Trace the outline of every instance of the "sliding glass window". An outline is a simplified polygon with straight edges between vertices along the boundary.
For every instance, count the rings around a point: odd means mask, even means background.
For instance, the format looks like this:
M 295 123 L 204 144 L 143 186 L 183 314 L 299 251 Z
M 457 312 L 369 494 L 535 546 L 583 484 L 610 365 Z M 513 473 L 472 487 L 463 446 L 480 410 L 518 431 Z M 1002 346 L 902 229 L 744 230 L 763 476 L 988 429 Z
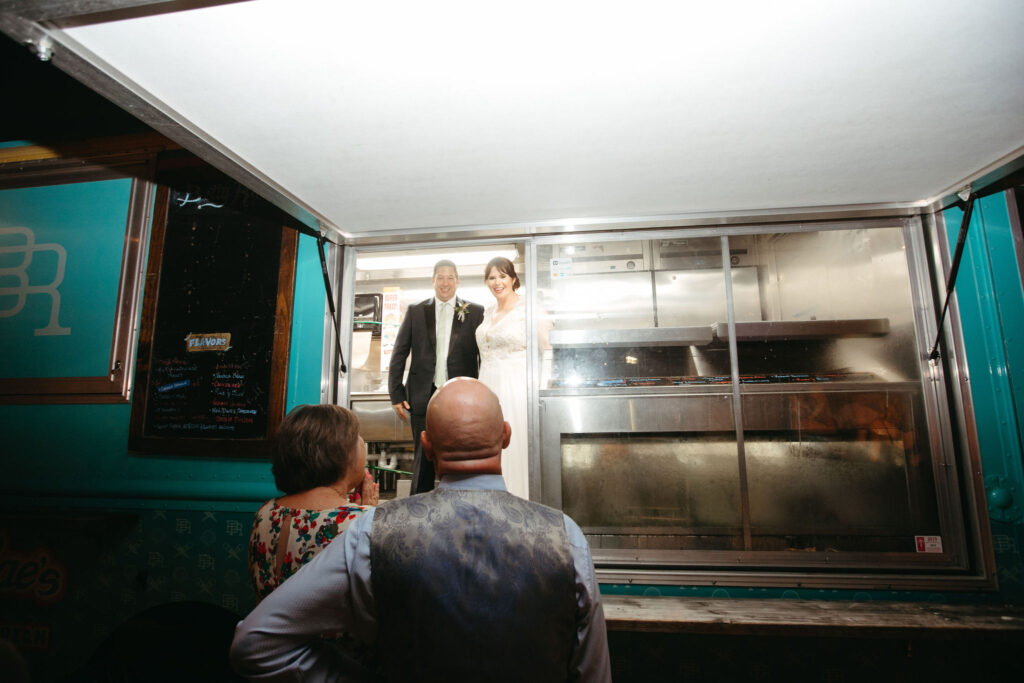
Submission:
M 600 569 L 656 567 L 658 571 L 729 566 L 763 572 L 786 570 L 953 573 L 966 570 L 966 543 L 954 467 L 935 474 L 949 460 L 948 424 L 941 425 L 925 360 L 922 311 L 930 311 L 930 297 L 915 284 L 913 221 L 878 222 L 765 229 L 650 233 L 648 237 L 551 238 L 536 245 L 537 309 L 550 343 L 538 345 L 538 405 L 542 500 L 570 514 L 584 529 Z

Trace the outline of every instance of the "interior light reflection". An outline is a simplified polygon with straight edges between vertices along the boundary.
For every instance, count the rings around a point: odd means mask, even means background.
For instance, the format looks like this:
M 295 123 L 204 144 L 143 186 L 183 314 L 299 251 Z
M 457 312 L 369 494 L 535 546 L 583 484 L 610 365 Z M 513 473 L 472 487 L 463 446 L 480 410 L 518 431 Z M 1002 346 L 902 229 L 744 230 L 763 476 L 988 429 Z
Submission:
M 420 252 L 400 254 L 360 254 L 357 259 L 356 268 L 361 271 L 384 270 L 400 270 L 418 268 L 431 268 L 439 259 L 448 258 L 458 266 L 483 265 L 489 262 L 492 258 L 501 257 L 514 261 L 519 257 L 515 246 L 502 245 L 483 249 L 461 249 L 448 252 Z
M 570 403 L 569 414 L 571 429 L 574 432 L 579 433 L 583 431 L 583 421 L 581 413 L 581 407 L 578 401 L 574 401 Z M 577 382 L 579 381 L 577 377 Z

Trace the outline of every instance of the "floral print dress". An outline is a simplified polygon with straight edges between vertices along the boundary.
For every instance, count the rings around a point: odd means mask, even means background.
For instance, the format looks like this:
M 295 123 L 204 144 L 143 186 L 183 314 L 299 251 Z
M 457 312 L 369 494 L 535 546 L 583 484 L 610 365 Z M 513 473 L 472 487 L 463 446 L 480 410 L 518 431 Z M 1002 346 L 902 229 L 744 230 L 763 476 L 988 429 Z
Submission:
M 264 504 L 255 515 L 248 551 L 251 580 L 259 598 L 264 598 L 350 526 L 354 519 L 370 508 L 356 505 L 352 505 L 326 510 L 304 510 L 281 506 L 273 499 Z

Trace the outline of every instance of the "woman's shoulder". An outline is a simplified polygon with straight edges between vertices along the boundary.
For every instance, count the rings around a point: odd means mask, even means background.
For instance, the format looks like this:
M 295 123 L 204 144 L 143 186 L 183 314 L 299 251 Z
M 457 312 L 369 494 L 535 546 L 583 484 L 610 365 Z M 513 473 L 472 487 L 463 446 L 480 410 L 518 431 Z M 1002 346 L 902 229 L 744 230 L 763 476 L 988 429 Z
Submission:
M 279 509 L 280 508 L 275 497 L 262 504 L 255 514 L 256 520 L 268 518 L 271 513 Z
M 360 505 L 356 503 L 349 503 L 344 505 L 317 511 L 321 514 L 333 515 L 346 513 L 351 514 L 360 514 L 375 507 L 371 505 Z
M 352 504 L 328 510 L 318 511 L 312 515 L 308 523 L 308 528 L 315 529 L 314 540 L 316 546 L 321 547 L 325 546 L 342 533 L 359 517 L 368 510 L 373 509 L 373 506 L 362 506 Z
M 509 311 L 509 315 L 514 315 L 518 318 L 525 318 L 526 310 L 526 298 L 524 295 L 522 290 L 517 291 L 517 298 L 513 306 Z
M 334 506 L 323 508 L 306 506 L 282 504 L 279 499 L 271 499 L 264 503 L 258 510 L 255 515 L 260 518 L 277 518 L 288 516 L 299 518 L 337 517 L 341 515 L 357 515 L 375 507 L 351 503 L 339 506 Z
M 309 510 L 303 511 L 306 517 L 310 520 L 319 520 L 323 523 L 334 523 L 341 524 L 344 522 L 353 520 L 367 511 L 374 509 L 374 506 L 365 506 L 352 503 L 344 505 L 321 510 Z

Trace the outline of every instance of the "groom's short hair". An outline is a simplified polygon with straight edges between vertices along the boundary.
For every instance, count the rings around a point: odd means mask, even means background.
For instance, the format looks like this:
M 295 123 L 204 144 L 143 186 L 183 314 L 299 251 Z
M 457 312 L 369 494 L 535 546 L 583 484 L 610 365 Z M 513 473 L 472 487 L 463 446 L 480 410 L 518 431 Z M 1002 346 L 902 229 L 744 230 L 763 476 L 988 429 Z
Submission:
M 448 267 L 452 268 L 458 280 L 459 276 L 456 264 L 452 261 L 448 259 L 442 259 L 434 264 L 432 278 L 436 276 L 439 269 L 443 267 Z

